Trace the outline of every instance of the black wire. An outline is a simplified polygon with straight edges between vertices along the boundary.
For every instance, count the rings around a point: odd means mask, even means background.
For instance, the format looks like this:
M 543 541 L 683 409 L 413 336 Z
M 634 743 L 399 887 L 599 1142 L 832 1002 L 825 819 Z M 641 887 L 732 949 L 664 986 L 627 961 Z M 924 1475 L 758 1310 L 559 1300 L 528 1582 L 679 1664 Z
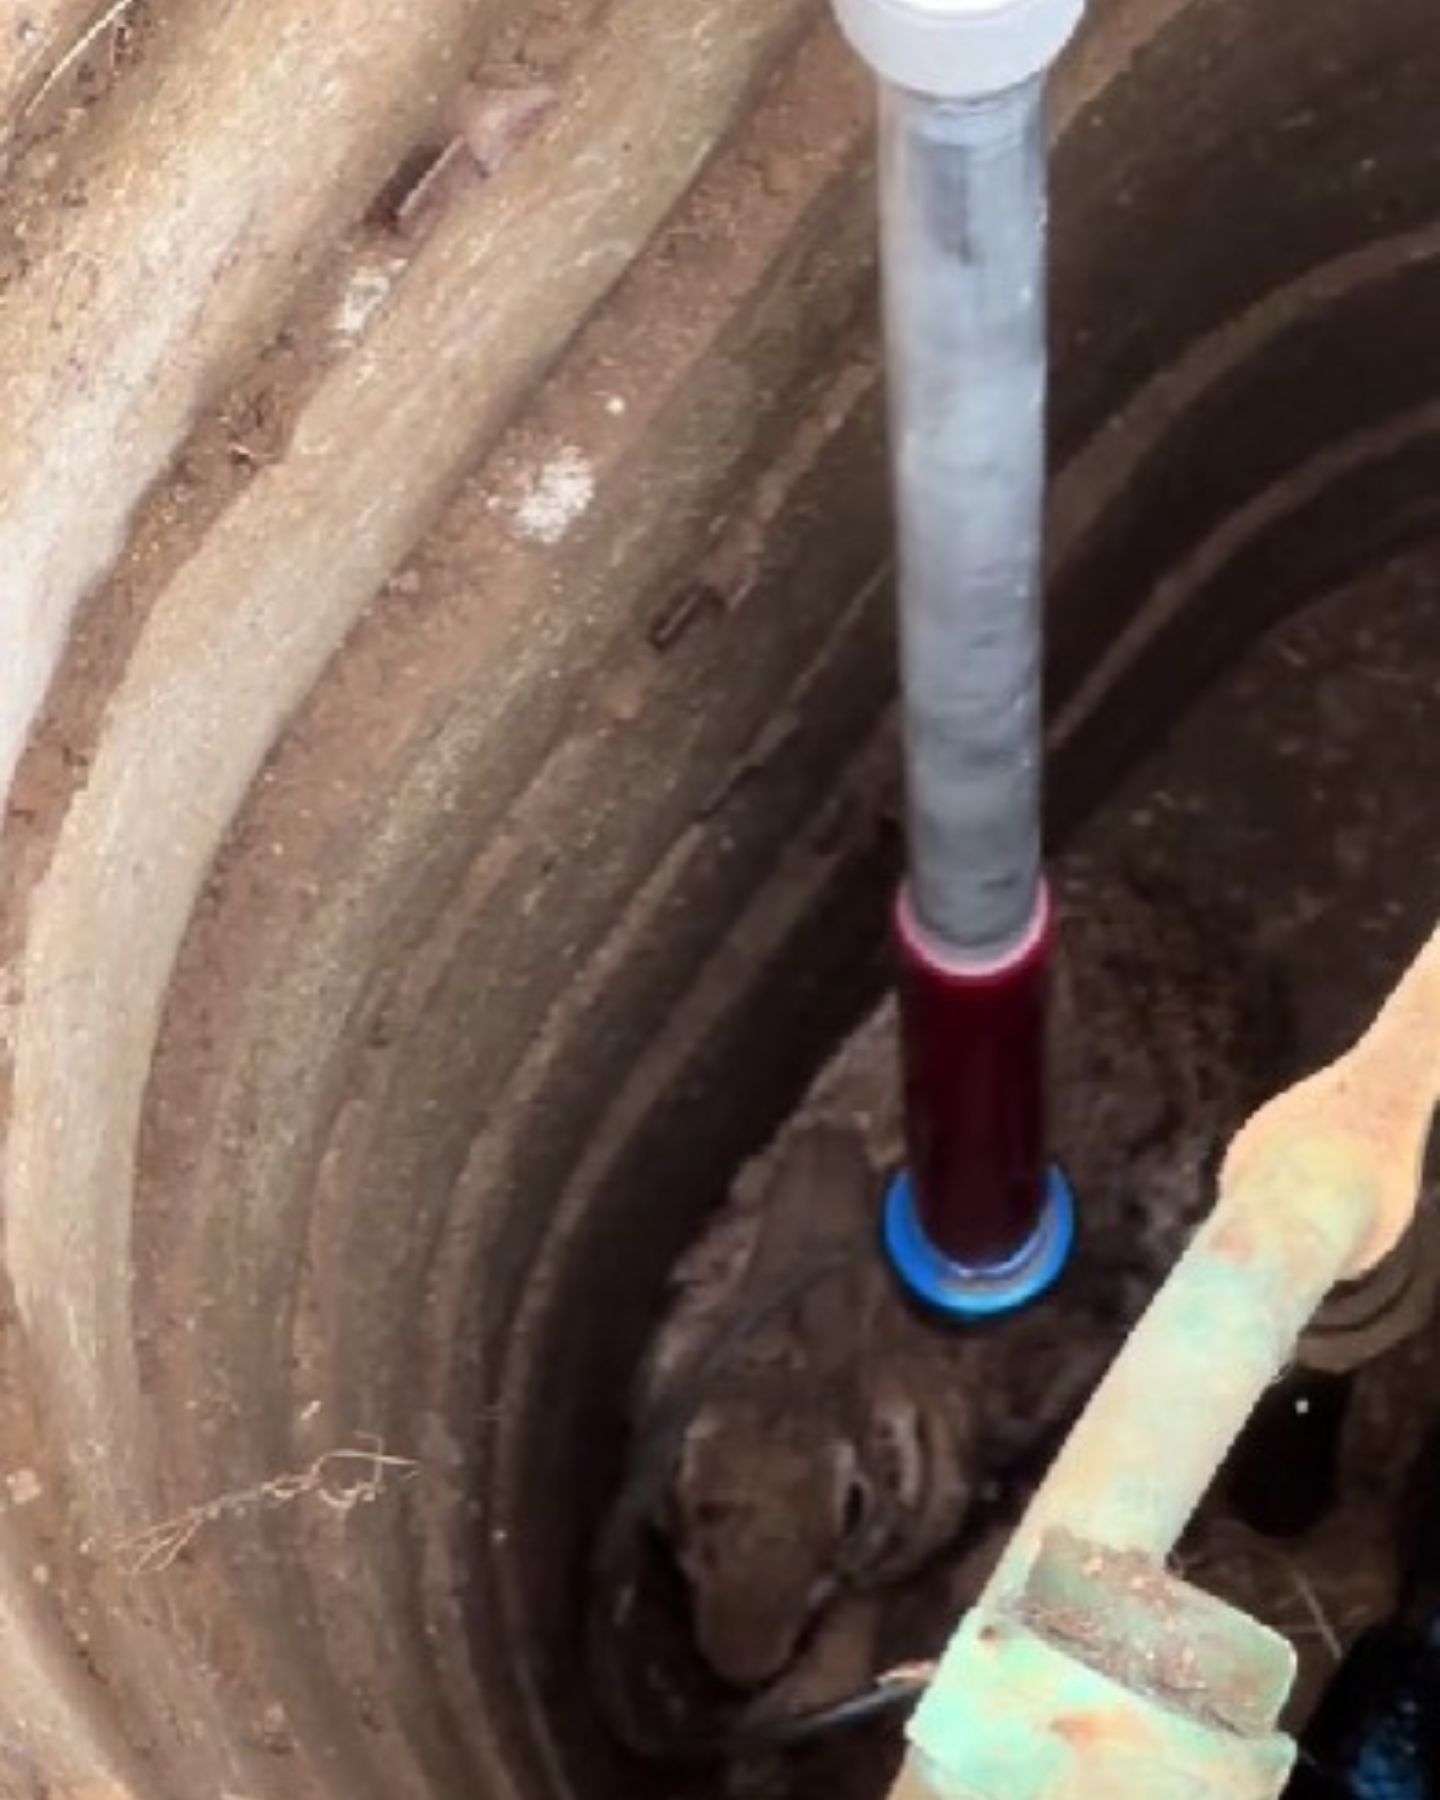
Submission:
M 795 1747 L 843 1729 L 859 1726 L 917 1701 L 929 1684 L 929 1675 L 917 1674 L 882 1678 L 872 1686 L 826 1706 L 778 1716 L 773 1721 L 757 1720 L 739 1725 L 733 1740 L 742 1749 L 770 1747 Z

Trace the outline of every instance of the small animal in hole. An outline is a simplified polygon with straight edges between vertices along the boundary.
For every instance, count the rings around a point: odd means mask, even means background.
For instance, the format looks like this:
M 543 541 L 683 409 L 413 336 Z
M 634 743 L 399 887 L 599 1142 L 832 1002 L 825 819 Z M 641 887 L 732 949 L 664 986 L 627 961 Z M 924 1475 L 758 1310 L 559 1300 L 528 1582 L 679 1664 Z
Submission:
M 1073 1415 L 1206 1209 L 1227 1136 L 1275 1082 L 1285 1019 L 1276 985 L 1242 954 L 1241 934 L 1154 878 L 1107 876 L 1073 860 L 1056 884 L 1061 921 L 1050 1022 L 1052 1142 L 1081 1199 L 1085 1246 L 1055 1299 L 999 1329 L 955 1333 L 918 1318 L 901 1297 L 877 1250 L 878 1209 L 886 1175 L 902 1157 L 894 1005 L 883 1002 L 824 1070 L 773 1146 L 740 1172 L 726 1205 L 673 1272 L 671 1302 L 636 1386 L 636 1444 L 662 1401 L 673 1407 L 689 1371 L 703 1371 L 656 1527 L 668 1540 L 688 1591 L 695 1643 L 713 1672 L 738 1690 L 761 1691 L 781 1677 L 800 1680 L 809 1704 L 836 1697 L 823 1689 L 868 1675 L 865 1635 L 878 1618 L 872 1599 L 963 1542 L 980 1494 L 1047 1444 Z M 850 1629 L 833 1684 L 796 1675 L 849 1615 Z M 705 1349 L 748 1307 L 754 1322 L 706 1369 Z

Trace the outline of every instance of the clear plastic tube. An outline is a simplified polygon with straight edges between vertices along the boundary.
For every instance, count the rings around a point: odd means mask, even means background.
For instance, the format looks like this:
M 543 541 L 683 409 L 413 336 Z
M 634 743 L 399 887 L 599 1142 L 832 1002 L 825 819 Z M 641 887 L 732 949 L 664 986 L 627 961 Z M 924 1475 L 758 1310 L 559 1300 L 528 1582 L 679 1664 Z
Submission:
M 901 653 L 911 901 L 918 923 L 941 952 L 970 963 L 1004 957 L 1025 937 L 1035 918 L 1040 874 L 1042 520 L 1044 487 L 1046 153 L 1043 75 L 983 100 L 942 100 L 882 84 L 881 207 L 893 474 L 898 519 Z

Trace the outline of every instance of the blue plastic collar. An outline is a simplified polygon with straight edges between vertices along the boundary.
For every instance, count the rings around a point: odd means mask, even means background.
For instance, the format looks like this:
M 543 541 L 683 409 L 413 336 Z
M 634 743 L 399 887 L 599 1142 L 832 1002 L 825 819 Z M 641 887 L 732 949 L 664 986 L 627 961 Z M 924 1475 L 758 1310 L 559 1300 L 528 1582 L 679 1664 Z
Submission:
M 902 1169 L 891 1184 L 884 1206 L 883 1236 L 893 1269 L 908 1292 L 925 1307 L 956 1321 L 990 1319 L 1023 1309 L 1048 1293 L 1066 1267 L 1076 1238 L 1076 1210 L 1072 1189 L 1061 1171 L 1053 1166 L 1048 1170 L 1043 1210 L 1035 1233 L 1019 1253 L 1000 1266 L 973 1268 L 952 1261 L 933 1245 L 922 1227 L 909 1174 Z

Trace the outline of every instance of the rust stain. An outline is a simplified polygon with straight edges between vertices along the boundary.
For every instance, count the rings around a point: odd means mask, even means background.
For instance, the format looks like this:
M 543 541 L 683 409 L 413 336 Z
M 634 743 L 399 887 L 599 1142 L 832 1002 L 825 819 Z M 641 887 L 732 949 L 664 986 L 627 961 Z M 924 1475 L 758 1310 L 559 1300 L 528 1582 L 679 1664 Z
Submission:
M 1051 1721 L 1049 1728 L 1052 1734 L 1080 1754 L 1088 1754 L 1108 1744 L 1134 1743 L 1146 1734 L 1136 1729 L 1137 1722 L 1133 1711 L 1127 1708 L 1108 1707 L 1100 1709 L 1091 1709 L 1058 1715 Z
M 1252 1218 L 1247 1212 L 1237 1212 L 1229 1217 L 1221 1217 L 1211 1241 L 1211 1247 L 1215 1254 L 1237 1264 L 1243 1264 L 1253 1260 L 1257 1252 L 1257 1239 Z
M 1086 1751 L 1095 1749 L 1097 1744 L 1105 1744 L 1118 1735 L 1114 1729 L 1114 1715 L 1092 1712 L 1063 1712 L 1058 1719 L 1052 1719 L 1048 1729 L 1074 1750 Z
M 1058 1716 L 1051 1724 L 1051 1732 L 1077 1751 L 1086 1751 L 1105 1738 L 1106 1734 L 1100 1721 L 1090 1714 L 1072 1714 Z

